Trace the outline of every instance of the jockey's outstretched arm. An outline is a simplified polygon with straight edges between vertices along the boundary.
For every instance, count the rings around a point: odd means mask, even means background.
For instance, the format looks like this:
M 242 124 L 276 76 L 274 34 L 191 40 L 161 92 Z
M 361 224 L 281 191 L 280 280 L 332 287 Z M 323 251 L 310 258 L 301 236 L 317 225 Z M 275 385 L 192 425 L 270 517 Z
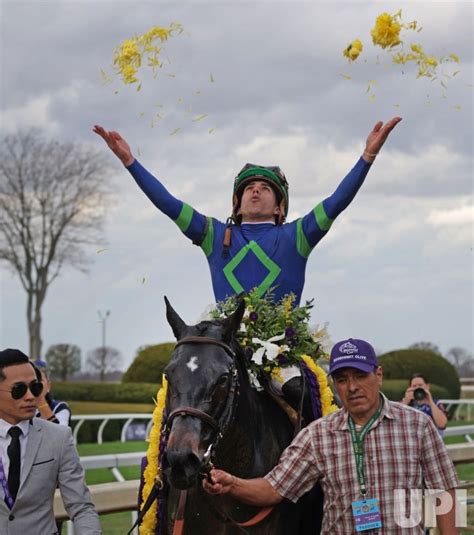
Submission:
M 362 155 L 355 165 L 341 182 L 332 195 L 320 202 L 314 209 L 301 219 L 301 231 L 309 247 L 303 248 L 308 254 L 329 230 L 334 220 L 353 200 L 363 183 L 369 171 L 372 164 L 388 136 L 401 118 L 395 117 L 384 125 L 382 122 L 378 122 L 368 136 L 365 149 Z
M 150 173 L 135 159 L 128 144 L 117 131 L 107 131 L 99 125 L 95 125 L 93 131 L 102 137 L 110 148 L 132 175 L 138 185 L 156 207 L 175 222 L 185 235 L 195 243 L 199 245 L 202 241 L 205 234 L 207 223 L 207 218 L 195 210 L 189 205 L 176 198 Z

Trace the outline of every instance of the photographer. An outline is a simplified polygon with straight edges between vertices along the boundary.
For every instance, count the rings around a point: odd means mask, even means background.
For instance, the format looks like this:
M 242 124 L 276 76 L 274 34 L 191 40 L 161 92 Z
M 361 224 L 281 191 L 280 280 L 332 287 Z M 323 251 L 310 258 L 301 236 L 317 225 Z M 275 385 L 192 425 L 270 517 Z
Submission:
M 57 400 L 53 398 L 51 391 L 52 382 L 50 380 L 46 362 L 37 359 L 33 364 L 40 375 L 38 378 L 43 384 L 43 391 L 37 399 L 37 405 L 38 409 L 37 416 L 49 421 L 62 425 L 69 426 L 71 425 L 71 410 L 69 406 L 66 402 Z
M 430 416 L 441 434 L 446 427 L 447 423 L 447 419 L 443 405 L 438 400 L 434 400 L 430 391 L 430 386 L 424 375 L 416 373 L 412 376 L 409 382 L 409 386 L 405 392 L 404 397 L 400 402 L 421 411 Z

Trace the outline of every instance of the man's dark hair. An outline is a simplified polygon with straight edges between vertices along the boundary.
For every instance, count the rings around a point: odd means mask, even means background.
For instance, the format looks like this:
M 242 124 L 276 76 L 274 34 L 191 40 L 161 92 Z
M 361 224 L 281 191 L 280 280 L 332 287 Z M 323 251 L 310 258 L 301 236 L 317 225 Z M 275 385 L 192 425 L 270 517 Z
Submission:
M 423 374 L 419 373 L 416 373 L 412 375 L 409 380 L 409 384 L 410 386 L 413 380 L 413 379 L 420 378 L 427 384 L 429 384 L 429 382 L 425 376 Z
M 27 363 L 31 363 L 28 357 L 23 353 L 20 350 L 8 348 L 0 352 L 0 381 L 3 381 L 6 377 L 4 373 L 3 374 L 3 369 L 9 366 L 22 364 Z

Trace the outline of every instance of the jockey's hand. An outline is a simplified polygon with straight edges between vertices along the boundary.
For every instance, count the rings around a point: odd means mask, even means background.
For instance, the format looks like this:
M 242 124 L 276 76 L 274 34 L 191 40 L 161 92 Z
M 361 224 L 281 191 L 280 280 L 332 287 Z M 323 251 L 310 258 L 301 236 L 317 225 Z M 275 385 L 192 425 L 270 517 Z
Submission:
M 124 166 L 128 166 L 132 164 L 135 159 L 128 144 L 121 136 L 118 132 L 114 131 L 106 131 L 103 127 L 99 125 L 94 125 L 93 131 L 104 139 L 108 146 L 121 161 Z
M 205 478 L 202 483 L 204 490 L 210 494 L 215 495 L 225 494 L 231 491 L 232 485 L 234 480 L 234 476 L 224 471 L 216 469 L 212 469 L 210 473 L 210 478 Z
M 377 154 L 378 154 L 390 133 L 394 128 L 402 119 L 401 117 L 394 117 L 384 125 L 382 121 L 377 122 L 373 129 L 367 137 L 366 146 L 363 155 L 363 159 L 370 163 L 374 161 Z

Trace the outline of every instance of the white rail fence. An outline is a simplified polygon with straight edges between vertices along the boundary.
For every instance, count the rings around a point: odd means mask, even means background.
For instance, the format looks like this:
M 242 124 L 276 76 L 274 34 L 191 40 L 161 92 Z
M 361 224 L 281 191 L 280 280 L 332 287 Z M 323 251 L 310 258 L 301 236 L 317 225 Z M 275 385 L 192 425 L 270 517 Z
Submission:
M 106 414 L 84 415 L 72 415 L 72 423 L 77 422 L 74 427 L 73 434 L 76 444 L 80 429 L 86 421 L 102 421 L 97 432 L 97 443 L 102 445 L 104 430 L 107 423 L 113 420 L 119 420 L 124 421 L 121 431 L 121 442 L 127 442 L 127 431 L 131 425 L 137 422 L 146 422 L 146 438 L 148 438 L 152 424 L 152 413 L 124 413 L 122 414 Z M 453 420 L 458 420 L 459 413 L 462 407 L 466 407 L 466 420 L 471 421 L 471 410 L 474 417 L 474 399 L 460 399 L 456 400 L 448 399 L 442 399 L 441 401 L 448 410 L 455 405 L 456 409 L 453 416 Z

